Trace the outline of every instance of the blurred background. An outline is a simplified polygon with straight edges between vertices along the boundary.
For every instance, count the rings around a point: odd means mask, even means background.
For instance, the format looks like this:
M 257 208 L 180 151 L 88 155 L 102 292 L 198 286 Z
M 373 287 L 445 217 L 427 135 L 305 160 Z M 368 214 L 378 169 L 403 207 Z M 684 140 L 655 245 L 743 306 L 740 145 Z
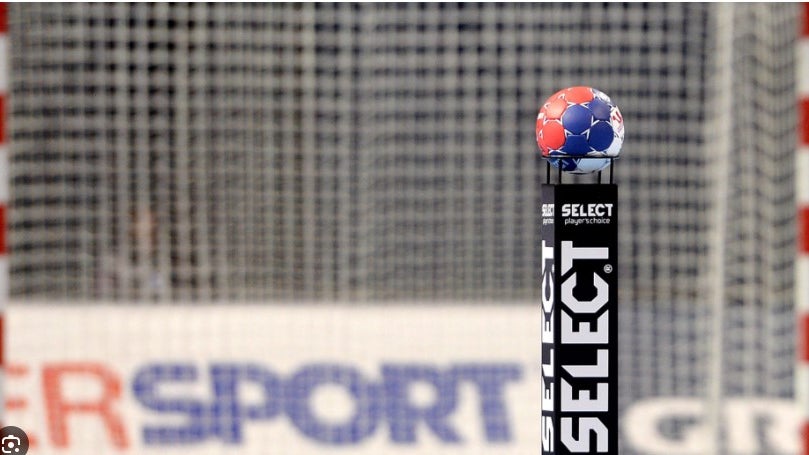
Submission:
M 541 102 L 562 87 L 588 84 L 609 94 L 624 115 L 627 136 L 614 175 L 620 187 L 620 405 L 624 415 L 621 454 L 685 454 L 714 453 L 759 454 L 798 453 L 794 396 L 796 57 L 801 7 L 797 4 L 592 3 L 364 4 L 9 4 L 10 284 L 7 337 L 6 419 L 35 435 L 34 453 L 185 453 L 531 454 L 539 452 L 539 189 L 545 169 L 535 143 L 534 124 Z M 461 381 L 457 372 L 473 365 L 478 379 Z

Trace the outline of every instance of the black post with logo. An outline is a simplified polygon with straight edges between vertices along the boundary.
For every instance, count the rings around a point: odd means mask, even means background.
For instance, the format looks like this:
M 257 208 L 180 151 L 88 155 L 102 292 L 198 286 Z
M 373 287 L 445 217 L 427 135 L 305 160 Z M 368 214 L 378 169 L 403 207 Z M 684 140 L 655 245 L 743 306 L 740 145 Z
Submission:
M 616 184 L 561 184 L 561 175 L 558 184 L 542 184 L 541 200 L 542 334 L 542 454 L 618 454 L 618 324 L 617 254 L 618 190 Z

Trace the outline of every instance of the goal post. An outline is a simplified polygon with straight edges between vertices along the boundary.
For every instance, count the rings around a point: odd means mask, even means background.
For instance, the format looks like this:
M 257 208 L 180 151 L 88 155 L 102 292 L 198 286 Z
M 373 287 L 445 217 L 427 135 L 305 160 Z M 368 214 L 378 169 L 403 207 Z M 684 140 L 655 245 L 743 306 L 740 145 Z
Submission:
M 8 210 L 10 197 L 9 192 L 10 181 L 9 160 L 10 151 L 8 121 L 10 117 L 8 97 L 10 93 L 8 19 L 7 3 L 0 1 L 0 426 L 7 422 L 5 413 L 6 405 L 5 397 L 6 365 L 6 345 L 7 332 L 6 313 L 10 295 L 10 271 L 8 255 Z
M 795 392 L 797 404 L 800 410 L 802 420 L 801 429 L 801 455 L 809 454 L 809 5 L 802 4 L 799 27 L 800 37 L 797 43 L 796 61 L 797 69 L 796 75 L 798 120 L 795 174 L 796 188 L 796 244 L 797 250 L 795 262 L 795 292 L 797 321 L 796 326 L 797 356 Z

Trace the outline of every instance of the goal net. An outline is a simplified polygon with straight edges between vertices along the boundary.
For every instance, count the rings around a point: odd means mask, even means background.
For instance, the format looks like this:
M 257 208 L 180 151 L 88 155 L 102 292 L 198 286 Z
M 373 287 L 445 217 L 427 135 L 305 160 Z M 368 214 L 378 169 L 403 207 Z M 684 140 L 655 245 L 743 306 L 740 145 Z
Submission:
M 541 4 L 9 4 L 11 75 L 10 246 L 12 303 L 8 313 L 6 394 L 14 399 L 5 419 L 34 433 L 40 453 L 171 453 L 178 449 L 202 453 L 327 453 L 348 445 L 353 453 L 517 453 L 535 453 L 539 446 L 539 185 L 545 179 L 532 128 L 540 102 L 562 87 L 589 84 L 610 95 L 624 113 L 627 135 L 615 172 L 620 188 L 620 404 L 624 417 L 621 454 L 794 453 L 794 252 L 795 48 L 799 7 L 781 4 Z

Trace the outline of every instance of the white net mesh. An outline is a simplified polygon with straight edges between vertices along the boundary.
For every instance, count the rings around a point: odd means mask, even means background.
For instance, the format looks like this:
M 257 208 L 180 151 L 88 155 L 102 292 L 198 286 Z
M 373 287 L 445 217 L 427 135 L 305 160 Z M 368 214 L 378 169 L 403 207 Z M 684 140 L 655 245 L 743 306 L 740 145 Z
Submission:
M 793 359 L 792 266 L 793 254 L 794 46 L 797 13 L 794 5 L 733 5 L 732 46 L 721 47 L 717 5 L 697 4 L 541 4 L 15 4 L 10 7 L 12 66 L 12 292 L 16 301 L 203 302 L 355 301 L 379 304 L 392 301 L 513 302 L 538 300 L 537 199 L 544 168 L 535 151 L 533 124 L 539 102 L 561 87 L 586 84 L 607 92 L 623 111 L 627 128 L 624 154 L 615 176 L 621 187 L 621 406 L 658 395 L 709 398 L 708 383 L 720 381 L 725 397 L 754 395 L 791 397 Z M 711 352 L 711 294 L 720 286 L 725 307 L 722 358 Z M 720 85 L 716 61 L 732 61 L 732 91 Z M 730 145 L 729 175 L 720 175 L 715 145 Z M 723 241 L 722 275 L 710 264 L 715 232 Z M 727 205 L 728 218 L 718 223 L 711 217 L 718 197 Z M 715 131 L 718 117 L 728 121 L 729 131 Z M 711 372 L 711 362 L 721 362 L 721 378 Z M 673 421 L 669 433 L 693 423 Z M 765 440 L 760 453 L 777 453 Z M 622 454 L 642 451 L 625 444 Z

